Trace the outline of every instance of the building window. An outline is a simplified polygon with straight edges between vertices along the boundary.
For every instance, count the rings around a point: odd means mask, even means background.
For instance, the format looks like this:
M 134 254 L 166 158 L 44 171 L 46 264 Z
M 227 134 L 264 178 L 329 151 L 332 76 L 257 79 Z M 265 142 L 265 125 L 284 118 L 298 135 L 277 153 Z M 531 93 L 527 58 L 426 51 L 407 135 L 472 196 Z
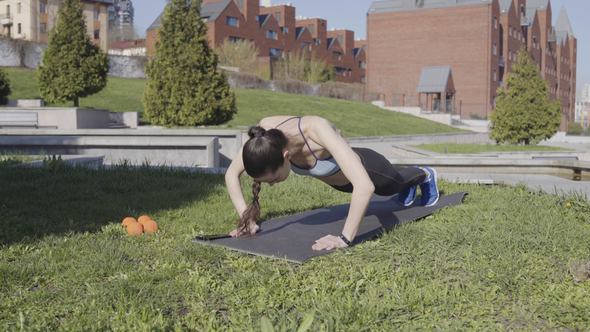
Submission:
M 302 42 L 301 45 L 301 49 L 310 48 L 311 44 L 308 42 Z
M 10 18 L 11 10 L 10 5 L 6 5 L 6 15 L 9 19 Z
M 18 23 L 17 28 L 17 33 L 20 34 L 22 33 L 22 24 L 20 23 Z
M 315 34 L 315 25 L 311 24 L 307 26 L 308 29 L 312 35 Z
M 495 42 L 493 45 L 493 55 L 497 55 L 497 45 Z
M 276 40 L 278 39 L 278 33 L 275 31 L 271 30 L 267 30 L 267 31 L 266 35 L 267 39 Z
M 281 31 L 285 34 L 288 34 L 289 32 L 289 31 L 288 27 L 281 27 Z
M 277 58 L 281 56 L 282 52 L 282 50 L 277 48 L 270 48 L 269 51 L 269 56 L 272 58 Z
M 100 30 L 96 29 L 98 30 L 94 30 L 94 39 L 96 40 L 100 39 Z
M 21 3 L 19 3 L 21 2 L 17 3 L 17 14 L 20 14 L 21 12 Z
M 236 43 L 243 40 L 243 38 L 234 36 L 229 36 L 231 37 L 228 37 L 229 42 L 232 43 Z
M 100 16 L 100 7 L 95 7 L 94 10 L 94 20 L 99 20 Z
M 43 34 L 47 33 L 47 23 L 40 23 L 40 33 Z
M 274 15 L 277 21 L 280 22 L 281 22 L 281 12 L 276 12 Z
M 317 39 L 314 39 L 314 42 L 316 46 L 317 46 L 321 45 L 321 41 L 318 37 Z
M 239 22 L 238 18 L 229 16 L 226 17 L 226 22 L 228 26 L 234 27 L 238 27 L 238 22 Z
M 47 12 L 47 1 L 45 0 L 41 0 L 39 3 L 39 12 L 42 14 L 46 14 Z
M 494 70 L 493 75 L 493 81 L 496 82 L 497 80 L 497 72 L 498 71 Z
M 498 21 L 497 17 L 494 17 L 494 29 L 498 29 Z

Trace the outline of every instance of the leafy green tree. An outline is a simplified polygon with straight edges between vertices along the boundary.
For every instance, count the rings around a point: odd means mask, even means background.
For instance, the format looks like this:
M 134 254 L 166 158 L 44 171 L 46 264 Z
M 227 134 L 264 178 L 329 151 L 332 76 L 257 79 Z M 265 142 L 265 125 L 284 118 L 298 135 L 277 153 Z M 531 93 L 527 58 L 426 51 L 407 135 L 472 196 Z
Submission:
M 147 81 L 143 99 L 146 116 L 151 123 L 166 126 L 188 126 L 221 124 L 230 120 L 236 112 L 235 97 L 228 84 L 225 75 L 217 70 L 218 59 L 216 55 L 210 48 L 207 41 L 207 28 L 200 16 L 200 0 L 171 0 L 167 5 L 163 16 L 157 44 L 155 57 L 151 59 L 146 68 Z
M 505 86 L 498 89 L 495 111 L 491 115 L 491 138 L 499 143 L 524 144 L 535 144 L 544 139 L 551 138 L 557 131 L 561 122 L 560 103 L 549 99 L 548 89 L 546 81 L 542 78 L 536 65 L 530 56 L 526 51 L 519 51 L 517 62 L 512 68 L 512 72 L 508 73 Z
M 107 55 L 99 47 L 92 43 L 88 35 L 80 0 L 64 0 L 59 10 L 58 20 L 56 26 L 50 33 L 48 46 L 43 56 L 43 60 L 38 70 L 38 75 L 41 97 L 50 102 L 58 102 L 73 101 L 75 107 L 79 106 L 79 98 L 88 96 L 99 92 L 106 86 L 109 67 Z
M 8 101 L 8 96 L 10 95 L 11 91 L 10 86 L 10 82 L 6 73 L 1 69 L 0 70 L 0 105 L 6 105 Z

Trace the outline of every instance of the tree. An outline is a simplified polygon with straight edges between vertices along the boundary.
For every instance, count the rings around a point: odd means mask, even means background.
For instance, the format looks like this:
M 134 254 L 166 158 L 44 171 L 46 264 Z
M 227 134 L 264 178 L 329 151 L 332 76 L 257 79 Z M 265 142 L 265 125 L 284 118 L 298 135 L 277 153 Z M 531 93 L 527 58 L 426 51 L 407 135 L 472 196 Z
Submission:
M 220 65 L 231 67 L 236 67 L 240 69 L 240 71 L 251 73 L 256 73 L 260 66 L 258 59 L 259 50 L 254 43 L 248 40 L 240 40 L 233 42 L 226 39 L 222 45 L 215 49 L 218 59 Z
M 56 26 L 50 33 L 48 46 L 43 56 L 43 60 L 38 70 L 38 75 L 41 97 L 50 102 L 58 102 L 73 101 L 75 107 L 79 106 L 79 98 L 88 96 L 100 91 L 106 86 L 109 67 L 107 55 L 100 48 L 92 43 L 88 34 L 80 2 L 79 0 L 64 0 L 59 12 L 59 16 Z
M 8 96 L 10 95 L 11 91 L 10 86 L 10 82 L 6 73 L 1 69 L 0 70 L 0 105 L 6 105 L 8 102 Z
M 218 59 L 215 53 L 209 48 L 207 40 L 207 28 L 200 16 L 200 0 L 171 0 L 167 5 L 162 20 L 162 25 L 159 31 L 155 57 L 150 60 L 146 68 L 147 81 L 143 99 L 146 116 L 149 121 L 154 124 L 168 126 L 187 126 L 220 124 L 229 121 L 236 112 L 235 97 L 231 90 L 224 74 L 217 70 Z
M 560 103 L 549 99 L 547 83 L 541 76 L 535 63 L 526 51 L 521 50 L 518 55 L 517 63 L 512 67 L 512 71 L 507 76 L 506 85 L 498 89 L 495 111 L 491 115 L 491 138 L 500 143 L 508 142 L 512 144 L 535 144 L 544 139 L 551 138 L 557 131 L 561 122 Z

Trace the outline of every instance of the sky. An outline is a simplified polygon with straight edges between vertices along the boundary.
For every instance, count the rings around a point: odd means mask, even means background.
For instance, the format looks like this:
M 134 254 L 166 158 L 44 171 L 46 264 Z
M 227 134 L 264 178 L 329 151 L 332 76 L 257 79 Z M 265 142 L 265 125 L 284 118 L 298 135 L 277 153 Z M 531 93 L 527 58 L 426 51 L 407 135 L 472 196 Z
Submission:
M 321 17 L 328 20 L 328 29 L 343 28 L 355 31 L 355 39 L 362 39 L 366 38 L 366 14 L 373 0 L 296 0 L 286 1 L 272 0 L 272 4 L 290 3 L 296 7 L 296 15 L 306 17 Z M 585 84 L 590 84 L 590 0 L 551 0 L 554 24 L 562 7 L 567 10 L 575 36 L 578 40 L 578 70 L 577 74 L 578 84 L 578 97 L 581 96 L 579 92 Z M 144 32 L 163 10 L 166 0 L 157 0 L 141 1 L 136 0 L 134 5 L 135 9 L 135 23 L 139 32 Z

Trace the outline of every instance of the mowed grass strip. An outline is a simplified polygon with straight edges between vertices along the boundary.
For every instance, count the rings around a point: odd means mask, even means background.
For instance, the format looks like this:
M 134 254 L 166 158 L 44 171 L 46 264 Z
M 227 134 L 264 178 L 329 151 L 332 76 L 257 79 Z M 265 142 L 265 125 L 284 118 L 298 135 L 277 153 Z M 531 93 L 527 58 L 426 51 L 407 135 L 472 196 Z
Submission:
M 235 89 L 238 111 L 233 120 L 223 125 L 211 128 L 245 128 L 255 124 L 264 117 L 278 115 L 317 115 L 327 118 L 337 126 L 346 137 L 371 136 L 379 136 L 460 132 L 461 130 L 437 123 L 418 118 L 405 114 L 390 112 L 366 103 L 355 102 L 326 98 L 274 92 L 266 90 Z M 131 111 L 143 113 L 142 99 L 145 80 L 141 79 L 128 79 L 109 77 L 107 87 L 102 91 L 89 97 L 80 99 L 80 106 L 85 107 L 91 107 L 119 112 Z M 6 68 L 12 87 L 13 92 L 9 99 L 16 99 L 39 98 L 38 85 L 34 70 L 15 68 Z M 53 106 L 72 106 L 71 102 Z
M 431 151 L 439 153 L 464 154 L 494 152 L 547 152 L 560 151 L 565 152 L 570 150 L 558 147 L 535 145 L 530 145 L 526 146 L 520 145 L 505 145 L 483 144 L 448 144 L 426 144 L 416 145 L 417 148 Z
M 307 317 L 314 316 L 310 331 L 471 330 L 587 330 L 590 325 L 590 283 L 587 270 L 590 259 L 590 207 L 585 200 L 529 193 L 524 187 L 485 187 L 440 183 L 445 192 L 469 191 L 465 204 L 447 208 L 426 219 L 394 229 L 381 238 L 298 265 L 191 243 L 194 235 L 227 232 L 233 229 L 236 215 L 224 186 L 223 176 L 184 173 L 176 171 L 120 168 L 108 171 L 67 168 L 56 162 L 43 169 L 0 168 L 0 330 L 258 330 L 267 320 L 279 330 L 294 330 Z M 310 178 L 292 176 L 285 182 L 272 187 L 263 184 L 260 200 L 264 219 L 348 202 L 351 197 Z M 147 213 L 159 222 L 160 230 L 155 236 L 127 237 L 119 224 L 123 216 Z M 250 199 L 250 180 L 242 181 L 246 198 Z

